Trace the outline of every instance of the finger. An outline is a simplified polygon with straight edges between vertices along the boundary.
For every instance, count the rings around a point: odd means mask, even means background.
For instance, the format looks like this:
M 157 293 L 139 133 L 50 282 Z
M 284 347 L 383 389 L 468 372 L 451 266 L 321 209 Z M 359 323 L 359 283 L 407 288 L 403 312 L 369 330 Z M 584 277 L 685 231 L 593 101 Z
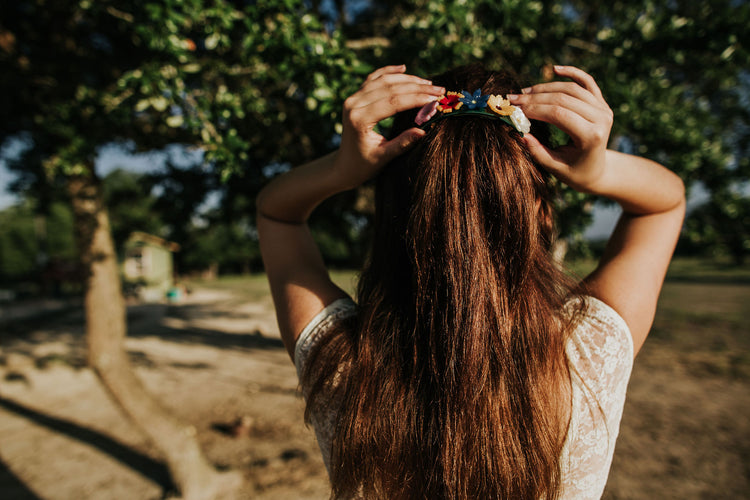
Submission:
M 534 119 L 550 123 L 558 127 L 571 137 L 574 143 L 580 147 L 584 146 L 587 141 L 594 138 L 595 132 L 600 126 L 589 121 L 577 113 L 569 109 L 560 106 L 545 104 L 531 104 L 522 107 L 523 111 L 529 119 Z
M 385 74 L 373 80 L 367 81 L 361 86 L 362 90 L 370 90 L 380 85 L 406 83 L 417 83 L 431 85 L 432 81 L 413 75 L 401 73 L 388 73 L 390 74 Z
M 390 98 L 392 96 L 404 94 L 427 94 L 431 95 L 435 98 L 439 97 L 445 93 L 445 88 L 442 87 L 417 83 L 405 83 L 403 84 L 398 84 L 379 86 L 369 91 L 362 92 L 352 103 L 352 108 L 354 109 L 372 104 L 374 102 Z
M 425 136 L 427 132 L 421 129 L 415 127 L 407 130 L 398 135 L 397 137 L 385 143 L 381 153 L 381 158 L 384 163 L 390 162 L 392 160 L 414 146 L 418 141 L 420 139 Z
M 603 98 L 601 91 L 593 77 L 584 71 L 574 66 L 554 66 L 554 70 L 557 75 L 570 78 L 599 98 Z
M 403 85 L 408 85 L 427 86 L 423 88 L 428 90 L 431 86 L 436 88 L 431 91 L 438 92 L 440 88 L 444 94 L 445 89 L 442 87 L 432 86 L 430 82 L 412 75 L 395 75 L 392 82 L 390 76 L 381 78 L 375 81 L 365 84 L 354 94 L 348 98 L 349 104 L 352 108 L 368 104 L 372 101 L 372 93 L 386 88 L 385 92 L 395 93 Z M 423 90 L 421 87 L 410 87 L 413 89 Z
M 367 105 L 352 110 L 349 115 L 349 119 L 358 128 L 369 128 L 380 121 L 393 115 L 399 112 L 423 106 L 429 102 L 435 100 L 436 96 L 431 93 L 406 93 L 402 94 L 392 94 L 384 98 L 376 100 Z
M 578 84 L 574 82 L 551 82 L 539 84 L 523 89 L 523 93 L 519 95 L 528 96 L 549 93 L 562 93 L 594 105 L 602 106 L 602 104 L 606 105 L 606 102 Z
M 538 139 L 531 134 L 524 134 L 522 139 L 526 145 L 529 152 L 534 160 L 540 165 L 551 173 L 558 175 L 565 172 L 569 168 L 566 162 L 561 158 L 559 154 L 543 145 Z
M 399 65 L 393 65 L 382 67 L 369 74 L 365 81 L 366 82 L 374 80 L 385 74 L 400 73 L 404 73 L 406 70 L 406 66 L 403 64 Z
M 513 105 L 520 106 L 524 109 L 531 105 L 541 105 L 545 104 L 556 105 L 573 111 L 579 114 L 587 120 L 593 123 L 598 123 L 608 113 L 600 105 L 596 106 L 565 93 L 541 93 L 538 94 L 508 95 L 508 98 Z

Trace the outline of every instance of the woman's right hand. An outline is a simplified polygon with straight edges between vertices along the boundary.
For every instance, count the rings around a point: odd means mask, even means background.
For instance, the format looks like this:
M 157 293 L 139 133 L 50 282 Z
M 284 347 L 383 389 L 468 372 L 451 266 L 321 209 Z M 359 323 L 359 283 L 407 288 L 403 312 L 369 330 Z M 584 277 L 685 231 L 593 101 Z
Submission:
M 545 147 L 532 134 L 525 134 L 524 140 L 533 158 L 546 169 L 571 187 L 579 191 L 596 193 L 605 172 L 607 144 L 613 121 L 613 113 L 604 99 L 598 86 L 591 76 L 578 68 L 570 66 L 555 66 L 554 71 L 558 76 L 570 78 L 573 82 L 552 82 L 539 84 L 524 90 L 523 94 L 509 96 L 511 103 L 520 107 L 529 118 L 543 121 L 557 126 L 571 137 L 573 143 L 553 149 Z
M 444 87 L 434 86 L 430 81 L 404 73 L 406 69 L 404 65 L 383 67 L 370 74 L 359 90 L 344 101 L 342 140 L 334 164 L 340 180 L 346 188 L 354 188 L 376 175 L 378 171 L 390 161 L 414 145 L 417 140 L 425 135 L 424 131 L 416 127 L 408 129 L 392 140 L 388 140 L 373 130 L 378 122 L 405 110 L 421 107 L 430 102 L 435 100 L 445 92 Z

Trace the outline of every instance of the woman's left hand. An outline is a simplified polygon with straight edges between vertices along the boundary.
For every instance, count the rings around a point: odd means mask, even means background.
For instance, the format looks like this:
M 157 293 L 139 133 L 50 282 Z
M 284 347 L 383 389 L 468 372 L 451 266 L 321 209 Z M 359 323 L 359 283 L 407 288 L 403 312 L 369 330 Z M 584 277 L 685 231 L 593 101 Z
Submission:
M 377 123 L 399 112 L 420 107 L 436 99 L 446 91 L 443 87 L 433 86 L 430 81 L 411 75 L 405 74 L 405 65 L 383 67 L 370 74 L 359 90 L 344 101 L 342 141 L 334 163 L 341 184 L 347 188 L 354 188 L 371 178 L 387 163 L 413 146 L 417 140 L 425 135 L 424 131 L 416 127 L 408 129 L 392 140 L 388 140 L 373 130 Z
M 570 78 L 572 82 L 552 82 L 539 84 L 525 90 L 525 94 L 509 96 L 512 104 L 519 106 L 529 118 L 545 121 L 558 127 L 571 137 L 571 144 L 554 149 L 550 149 L 541 144 L 532 134 L 526 134 L 523 139 L 535 160 L 551 173 L 576 190 L 597 194 L 597 187 L 606 172 L 606 150 L 609 136 L 613 121 L 613 112 L 609 107 L 593 77 L 578 68 L 570 66 L 555 66 L 554 70 L 557 76 Z

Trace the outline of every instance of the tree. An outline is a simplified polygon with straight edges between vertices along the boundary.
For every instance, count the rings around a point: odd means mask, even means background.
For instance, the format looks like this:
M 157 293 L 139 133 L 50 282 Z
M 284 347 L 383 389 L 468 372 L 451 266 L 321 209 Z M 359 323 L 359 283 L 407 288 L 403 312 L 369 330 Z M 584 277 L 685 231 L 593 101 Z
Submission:
M 720 200 L 712 199 L 692 211 L 686 222 L 686 238 L 691 245 L 716 253 L 721 252 L 730 255 L 735 265 L 743 265 L 746 257 L 750 254 L 750 197 L 737 192 L 724 192 Z
M 0 211 L 0 280 L 10 283 L 23 281 L 30 282 L 37 282 L 44 287 L 52 276 L 47 275 L 52 263 L 61 266 L 74 260 L 77 256 L 72 235 L 73 222 L 70 207 L 66 204 L 56 201 L 49 204 L 43 213 L 39 211 L 38 200 L 27 198 L 20 203 Z
M 129 172 L 120 168 L 116 168 L 103 179 L 103 195 L 111 223 L 113 240 L 115 247 L 118 251 L 122 249 L 125 242 L 133 231 L 141 231 L 163 237 L 165 232 L 161 214 L 155 210 L 156 198 L 151 192 L 151 187 L 148 175 Z
M 642 0 L 634 2 L 593 0 L 507 1 L 420 0 L 358 2 L 334 1 L 335 8 L 320 12 L 326 3 L 297 0 L 213 0 L 136 0 L 126 5 L 112 0 L 60 0 L 52 3 L 24 0 L 0 4 L 0 140 L 20 136 L 29 146 L 15 163 L 36 193 L 62 178 L 70 194 L 81 258 L 88 271 L 86 305 L 91 364 L 116 401 L 164 453 L 176 484 L 185 497 L 196 497 L 223 481 L 201 456 L 188 428 L 166 415 L 141 388 L 124 355 L 125 319 L 113 244 L 101 184 L 92 165 L 99 145 L 128 139 L 141 151 L 178 143 L 202 148 L 204 164 L 174 185 L 188 186 L 190 175 L 199 186 L 179 210 L 183 221 L 165 221 L 169 232 L 198 235 L 201 229 L 188 227 L 200 193 L 220 188 L 225 194 L 220 206 L 236 212 L 238 224 L 213 228 L 231 245 L 252 236 L 253 195 L 278 166 L 298 164 L 332 149 L 341 130 L 340 105 L 374 66 L 404 61 L 412 72 L 425 75 L 477 59 L 524 74 L 534 81 L 549 79 L 550 63 L 576 64 L 596 76 L 617 116 L 612 138 L 614 147 L 646 154 L 670 166 L 689 182 L 700 180 L 715 194 L 747 179 L 747 160 L 731 161 L 746 145 L 736 131 L 747 134 L 747 99 L 736 90 L 748 65 L 749 4 L 735 1 Z M 366 191 L 341 195 L 320 209 L 315 224 L 329 253 L 361 255 L 367 208 Z M 567 234 L 579 234 L 587 218 L 588 197 L 568 192 L 560 202 Z M 224 188 L 212 183 L 231 179 Z
M 12 281 L 29 275 L 36 270 L 37 266 L 36 258 L 39 253 L 38 243 L 35 232 L 33 212 L 29 206 L 22 205 L 8 208 L 0 212 L 0 275 L 4 280 Z
M 64 0 L 52 3 L 24 1 L 0 5 L 0 141 L 23 133 L 30 146 L 16 164 L 37 179 L 64 177 L 73 210 L 80 257 L 87 272 L 85 300 L 87 337 L 90 364 L 116 403 L 163 453 L 174 481 L 184 498 L 216 498 L 237 479 L 217 472 L 202 456 L 193 429 L 174 419 L 143 388 L 130 365 L 124 349 L 125 312 L 108 214 L 104 204 L 102 186 L 92 165 L 98 146 L 116 140 L 130 140 L 143 150 L 175 143 L 197 144 L 205 150 L 206 165 L 224 177 L 243 170 L 256 186 L 263 182 L 262 172 L 256 168 L 281 158 L 296 162 L 323 151 L 336 131 L 336 119 L 331 115 L 340 94 L 348 93 L 365 70 L 337 37 L 329 35 L 301 1 L 217 2 L 156 0 L 131 2 L 126 8 L 113 1 Z
M 341 27 L 343 32 L 379 42 L 356 49 L 362 59 L 375 65 L 380 61 L 402 62 L 420 75 L 436 74 L 449 67 L 477 60 L 527 76 L 530 83 L 551 78 L 550 64 L 571 64 L 584 68 L 596 78 L 616 116 L 610 147 L 650 157 L 670 167 L 690 185 L 700 180 L 712 194 L 720 213 L 729 213 L 721 193 L 749 179 L 747 147 L 750 77 L 746 69 L 750 60 L 749 3 L 730 0 L 706 2 L 654 0 L 624 1 L 595 0 L 493 1 L 385 0 L 371 3 L 372 8 Z M 575 238 L 590 221 L 591 198 L 577 193 L 565 193 L 559 204 L 565 218 L 560 221 L 562 236 Z

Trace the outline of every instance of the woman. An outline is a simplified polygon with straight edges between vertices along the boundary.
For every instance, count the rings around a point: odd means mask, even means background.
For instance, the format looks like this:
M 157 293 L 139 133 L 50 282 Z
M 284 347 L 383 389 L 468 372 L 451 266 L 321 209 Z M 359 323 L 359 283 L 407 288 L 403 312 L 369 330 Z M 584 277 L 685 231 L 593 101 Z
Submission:
M 344 104 L 344 129 L 339 150 L 273 180 L 257 198 L 261 249 L 272 291 L 282 338 L 297 366 L 312 422 L 331 478 L 333 498 L 599 498 L 606 483 L 632 361 L 652 325 L 657 299 L 684 215 L 684 188 L 679 178 L 654 162 L 606 149 L 613 116 L 593 78 L 576 67 L 555 67 L 557 76 L 573 80 L 539 84 L 523 90 L 506 74 L 473 67 L 459 68 L 429 81 L 406 74 L 403 65 L 377 69 Z M 360 279 L 357 305 L 332 282 L 306 225 L 310 212 L 330 195 L 355 187 L 377 176 L 375 228 L 371 253 Z M 620 204 L 624 211 L 597 269 L 581 283 L 571 283 L 550 257 L 553 231 L 547 173 L 574 189 L 606 197 Z M 446 91 L 482 89 L 468 96 L 465 107 L 481 106 L 489 93 L 509 113 L 518 109 L 535 122 L 530 134 L 511 121 L 468 113 L 447 113 L 459 102 Z M 571 144 L 554 150 L 545 145 L 543 122 L 555 125 L 571 136 Z M 379 121 L 396 114 L 394 139 L 387 140 L 372 130 Z M 442 115 L 434 117 L 438 98 Z

